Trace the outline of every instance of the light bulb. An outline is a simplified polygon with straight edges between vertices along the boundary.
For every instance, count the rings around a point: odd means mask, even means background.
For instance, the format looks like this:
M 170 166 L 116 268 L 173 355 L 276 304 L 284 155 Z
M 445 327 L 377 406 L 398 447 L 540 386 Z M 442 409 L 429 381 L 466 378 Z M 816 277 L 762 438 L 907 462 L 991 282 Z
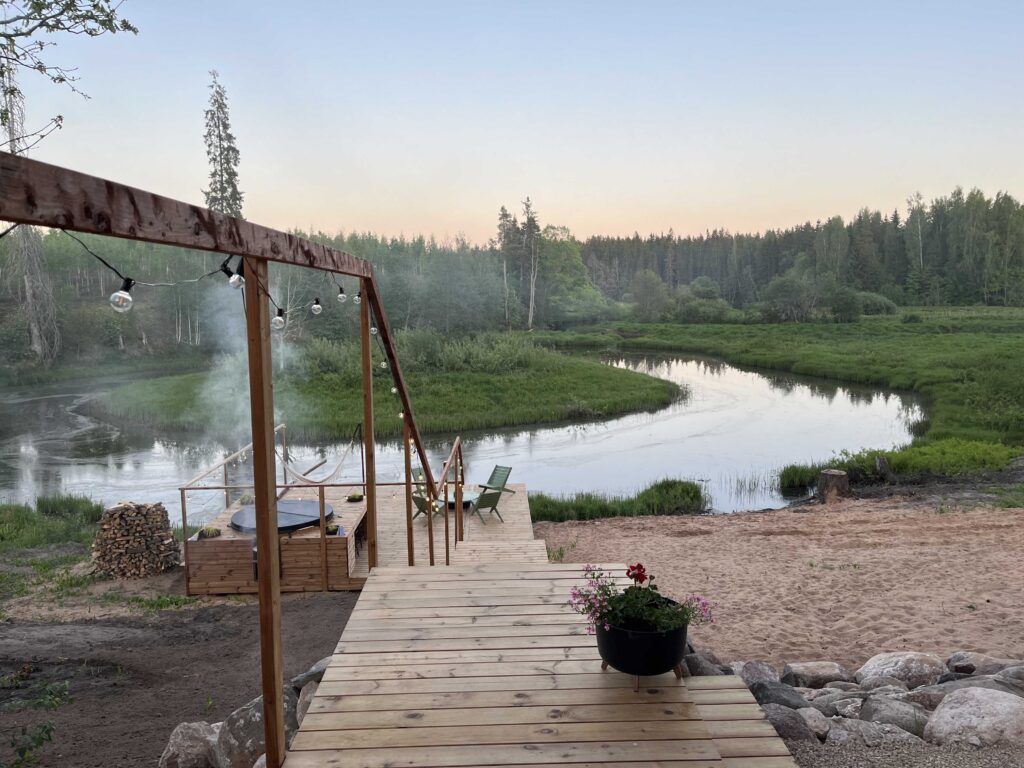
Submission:
M 404 419 L 404 412 L 399 412 L 398 414 L 398 418 L 400 419 Z
M 388 368 L 388 364 L 387 361 L 381 361 L 380 366 L 382 369 L 386 369 Z
M 397 388 L 393 386 L 392 388 L 391 386 L 391 393 L 393 394 L 397 394 Z
M 286 323 L 285 318 L 285 313 L 283 308 L 278 308 L 276 316 L 271 319 L 270 324 L 272 329 L 279 331 L 284 328 Z
M 378 330 L 376 326 L 371 326 L 370 330 L 370 334 L 375 336 L 378 334 Z
M 314 299 L 314 301 L 311 307 L 311 313 L 314 315 L 319 315 L 323 310 L 323 308 L 318 297 Z
M 340 286 L 337 298 L 339 303 L 344 303 L 348 298 L 344 291 L 345 290 Z
M 228 283 L 231 287 L 235 289 L 241 289 L 244 285 L 244 278 L 240 273 L 235 273 L 228 279 Z
M 123 278 L 123 282 L 121 288 L 110 296 L 109 301 L 111 306 L 116 312 L 121 313 L 127 312 L 132 308 L 133 300 L 129 292 L 136 282 L 130 278 Z
M 357 293 L 353 299 L 354 304 L 359 305 L 361 302 L 361 292 L 357 292 Z

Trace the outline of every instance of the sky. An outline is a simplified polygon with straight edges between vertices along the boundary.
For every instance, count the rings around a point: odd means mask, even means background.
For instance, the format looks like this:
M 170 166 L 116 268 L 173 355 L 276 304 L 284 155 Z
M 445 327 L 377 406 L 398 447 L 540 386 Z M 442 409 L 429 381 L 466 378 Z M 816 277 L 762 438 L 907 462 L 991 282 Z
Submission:
M 929 200 L 960 186 L 1024 196 L 1024 3 L 1016 2 L 526 2 L 390 2 L 218 0 L 127 0 L 121 8 L 140 34 L 64 39 L 46 53 L 51 62 L 76 67 L 87 100 L 31 74 L 23 77 L 29 128 L 61 113 L 65 126 L 33 151 L 33 157 L 199 204 L 208 173 L 202 138 L 210 69 L 217 69 L 228 93 L 232 125 L 242 157 L 239 169 L 246 218 L 276 228 L 466 238 L 481 243 L 493 236 L 500 205 L 515 209 L 529 195 L 544 224 L 566 225 L 577 237 L 675 231 L 683 236 L 708 230 L 759 231 L 856 213 L 862 207 L 892 211 L 918 190 Z

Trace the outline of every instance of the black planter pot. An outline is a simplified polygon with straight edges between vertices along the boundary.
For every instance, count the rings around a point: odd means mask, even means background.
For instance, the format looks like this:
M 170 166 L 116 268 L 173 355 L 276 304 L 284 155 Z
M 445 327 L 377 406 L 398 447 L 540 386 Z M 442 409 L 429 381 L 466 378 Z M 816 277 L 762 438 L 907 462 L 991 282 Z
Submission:
M 600 656 L 607 665 L 623 673 L 635 676 L 653 676 L 676 670 L 678 678 L 686 647 L 687 625 L 669 631 L 635 631 L 612 626 L 608 629 L 598 625 L 596 629 L 597 644 Z

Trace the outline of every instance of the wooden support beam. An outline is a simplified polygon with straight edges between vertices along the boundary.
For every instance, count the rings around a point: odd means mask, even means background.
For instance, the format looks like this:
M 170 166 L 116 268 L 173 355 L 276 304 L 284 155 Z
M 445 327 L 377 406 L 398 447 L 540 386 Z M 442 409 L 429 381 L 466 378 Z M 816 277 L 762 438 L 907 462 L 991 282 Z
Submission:
M 247 280 L 245 296 L 252 434 L 252 449 L 255 507 L 260 633 L 260 657 L 263 699 L 263 715 L 267 768 L 281 768 L 285 755 L 283 672 L 280 626 L 281 617 L 279 539 L 277 520 L 275 441 L 273 418 L 272 367 L 270 344 L 270 309 L 265 287 L 268 283 L 267 261 L 255 258 L 245 258 L 245 274 L 256 279 Z
M 371 264 L 352 255 L 309 240 L 135 188 L 0 151 L 0 220 L 42 226 L 256 258 L 361 277 L 372 275 Z
M 403 420 L 403 447 L 405 478 L 405 495 L 408 561 L 409 566 L 415 566 L 415 556 L 413 522 L 412 476 L 411 459 L 411 449 L 410 444 L 411 440 L 408 420 Z
M 365 460 L 365 485 L 367 544 L 368 565 L 371 569 L 377 566 L 377 526 L 376 503 L 375 447 L 372 345 L 370 329 L 371 321 L 371 305 L 368 288 L 372 280 L 364 278 L 360 281 L 361 285 L 362 300 L 360 304 L 360 318 L 364 417 L 363 430 L 363 444 Z

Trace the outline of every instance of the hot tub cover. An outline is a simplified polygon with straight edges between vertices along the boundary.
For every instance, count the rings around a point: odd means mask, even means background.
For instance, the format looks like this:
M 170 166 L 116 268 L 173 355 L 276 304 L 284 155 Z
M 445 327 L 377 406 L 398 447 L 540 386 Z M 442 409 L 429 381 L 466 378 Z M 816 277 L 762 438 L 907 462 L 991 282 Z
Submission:
M 319 502 L 315 500 L 291 500 L 285 499 L 277 502 L 278 518 L 278 531 L 282 533 L 296 531 L 310 526 L 319 525 Z M 244 533 L 255 533 L 256 529 L 255 514 L 255 504 L 246 504 L 233 514 L 230 523 L 231 528 Z M 333 516 L 333 507 L 329 504 L 325 504 L 325 517 L 329 522 Z

